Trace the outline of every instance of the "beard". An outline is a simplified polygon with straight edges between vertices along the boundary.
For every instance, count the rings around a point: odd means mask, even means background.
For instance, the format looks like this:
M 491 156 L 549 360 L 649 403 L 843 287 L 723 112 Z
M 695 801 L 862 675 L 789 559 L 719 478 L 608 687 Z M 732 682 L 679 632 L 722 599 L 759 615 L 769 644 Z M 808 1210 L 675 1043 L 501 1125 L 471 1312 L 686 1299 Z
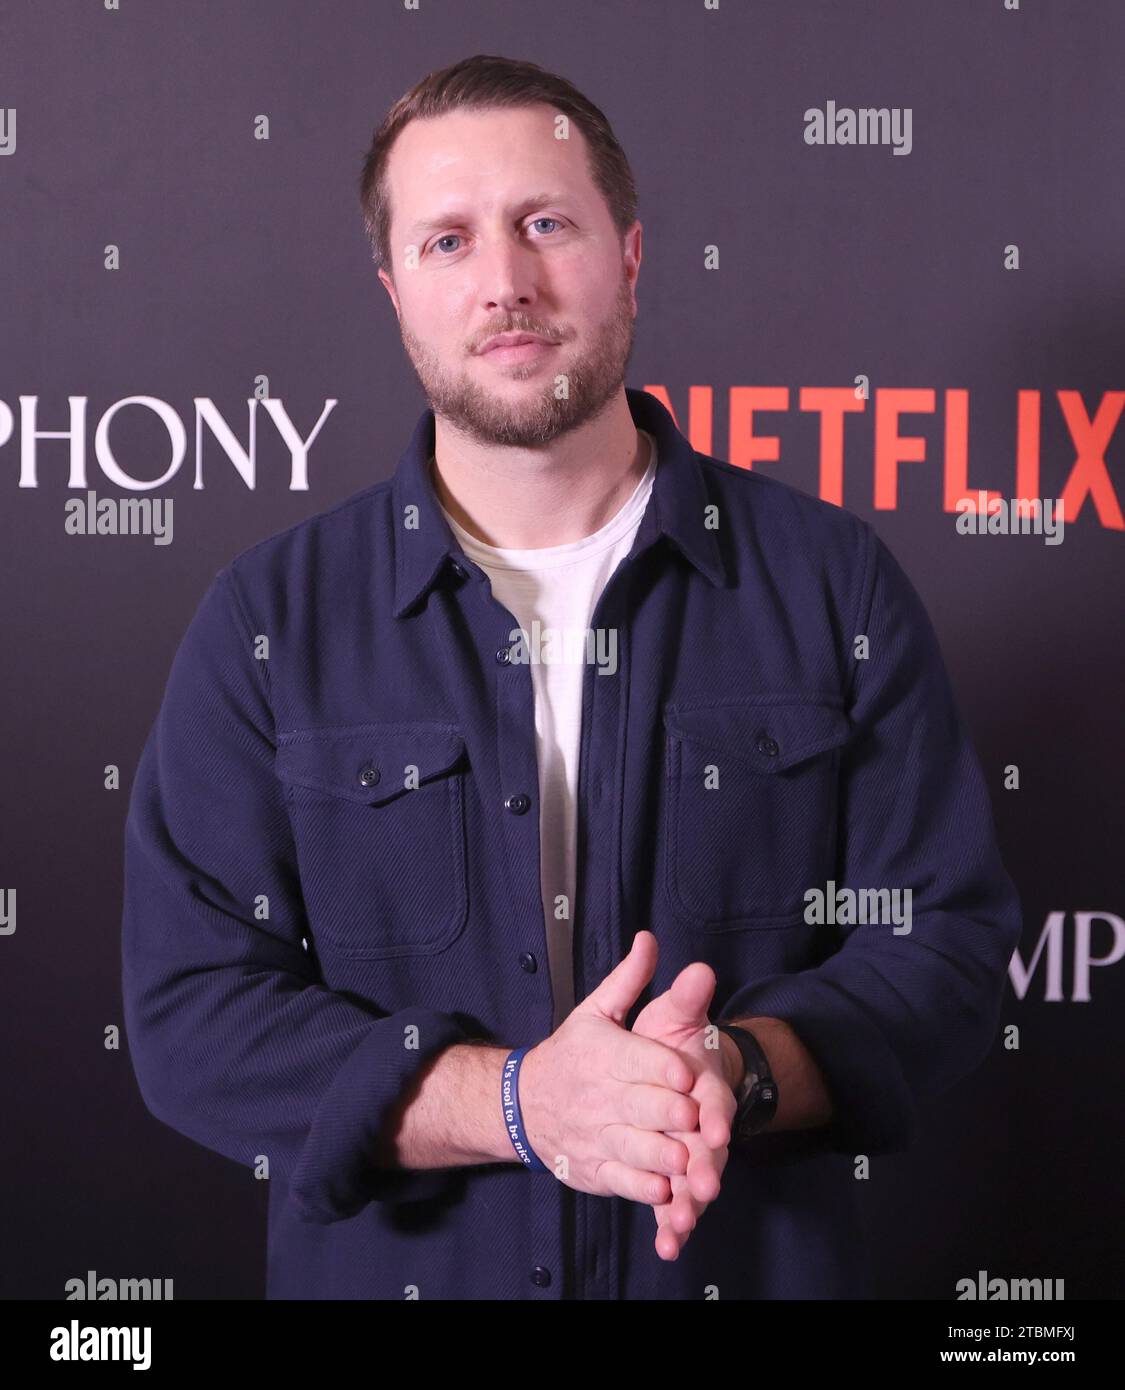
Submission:
M 629 282 L 623 273 L 612 310 L 596 331 L 590 348 L 566 369 L 567 393 L 560 398 L 556 394 L 557 371 L 544 371 L 542 361 L 505 368 L 504 373 L 517 381 L 543 371 L 542 386 L 521 400 L 508 400 L 464 371 L 452 372 L 401 323 L 402 343 L 434 414 L 480 443 L 523 448 L 542 447 L 601 413 L 622 386 L 633 344 L 635 324 Z M 565 336 L 517 312 L 499 332 L 538 332 L 552 339 L 563 339 L 559 351 L 564 350 Z

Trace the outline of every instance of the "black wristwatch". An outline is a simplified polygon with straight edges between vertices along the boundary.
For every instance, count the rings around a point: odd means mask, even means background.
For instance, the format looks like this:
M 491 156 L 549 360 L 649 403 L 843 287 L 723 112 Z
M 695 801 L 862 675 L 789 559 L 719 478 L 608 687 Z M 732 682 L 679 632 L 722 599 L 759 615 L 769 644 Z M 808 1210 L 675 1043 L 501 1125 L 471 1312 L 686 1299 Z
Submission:
M 732 1124 L 731 1147 L 760 1132 L 773 1119 L 778 1103 L 778 1086 L 772 1075 L 764 1052 L 754 1035 L 744 1027 L 718 1023 L 717 1027 L 732 1038 L 738 1047 L 744 1062 L 744 1073 L 741 1083 L 736 1089 L 737 1109 Z

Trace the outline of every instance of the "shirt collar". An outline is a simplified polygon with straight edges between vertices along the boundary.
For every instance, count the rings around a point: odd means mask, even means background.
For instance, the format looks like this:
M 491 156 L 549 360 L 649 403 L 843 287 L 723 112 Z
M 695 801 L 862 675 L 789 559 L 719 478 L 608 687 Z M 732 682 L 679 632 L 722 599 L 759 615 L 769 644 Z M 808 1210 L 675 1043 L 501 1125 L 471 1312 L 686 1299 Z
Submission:
M 657 467 L 651 495 L 631 553 L 635 555 L 664 535 L 713 585 L 722 586 L 727 582 L 716 530 L 705 526 L 709 497 L 700 461 L 690 442 L 679 431 L 669 411 L 649 392 L 625 387 L 626 397 L 635 425 L 652 433 L 657 445 Z M 410 441 L 397 466 L 393 480 L 395 571 L 394 616 L 404 617 L 443 575 L 458 566 L 465 572 L 480 573 L 464 553 L 445 520 L 429 473 L 429 460 L 434 453 L 435 425 L 432 409 L 421 415 Z

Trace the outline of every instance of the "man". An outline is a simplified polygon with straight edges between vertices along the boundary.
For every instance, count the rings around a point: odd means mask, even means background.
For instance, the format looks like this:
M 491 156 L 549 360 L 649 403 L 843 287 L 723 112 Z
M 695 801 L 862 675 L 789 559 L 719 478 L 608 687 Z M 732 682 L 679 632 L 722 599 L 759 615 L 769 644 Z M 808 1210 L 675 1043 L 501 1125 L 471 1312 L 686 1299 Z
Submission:
M 408 354 L 430 403 L 392 477 L 242 553 L 213 580 L 183 641 L 133 788 L 127 829 L 124 976 L 128 1034 L 141 1089 L 152 1112 L 185 1134 L 270 1176 L 268 1296 L 344 1298 L 732 1298 L 857 1296 L 867 1287 L 854 1199 L 854 1160 L 907 1146 L 919 1102 L 968 1073 L 990 1049 L 1020 913 L 995 845 L 987 795 L 923 608 L 902 571 L 868 525 L 838 508 L 694 451 L 658 400 L 625 386 L 642 242 L 629 167 L 603 115 L 567 83 L 530 64 L 480 56 L 428 77 L 394 106 L 376 135 L 360 183 L 367 225 Z M 906 913 L 835 913 L 836 892 L 908 905 Z

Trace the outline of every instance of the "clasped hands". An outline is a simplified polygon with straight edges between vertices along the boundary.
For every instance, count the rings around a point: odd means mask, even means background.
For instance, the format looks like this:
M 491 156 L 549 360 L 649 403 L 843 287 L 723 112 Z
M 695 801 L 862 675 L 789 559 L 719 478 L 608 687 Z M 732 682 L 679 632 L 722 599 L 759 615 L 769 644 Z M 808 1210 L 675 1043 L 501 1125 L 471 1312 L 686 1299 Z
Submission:
M 599 1195 L 617 1195 L 653 1206 L 657 1230 L 654 1247 L 662 1259 L 675 1260 L 707 1206 L 717 1197 L 727 1158 L 736 1103 L 720 1039 L 707 1017 L 717 982 L 713 970 L 701 961 L 687 965 L 666 991 L 647 1004 L 628 1030 L 623 1021 L 655 973 L 659 945 L 651 931 L 637 932 L 629 954 L 572 1012 L 555 1032 L 529 1052 L 522 1063 L 520 1093 L 525 1132 L 536 1153 L 569 1187 Z

